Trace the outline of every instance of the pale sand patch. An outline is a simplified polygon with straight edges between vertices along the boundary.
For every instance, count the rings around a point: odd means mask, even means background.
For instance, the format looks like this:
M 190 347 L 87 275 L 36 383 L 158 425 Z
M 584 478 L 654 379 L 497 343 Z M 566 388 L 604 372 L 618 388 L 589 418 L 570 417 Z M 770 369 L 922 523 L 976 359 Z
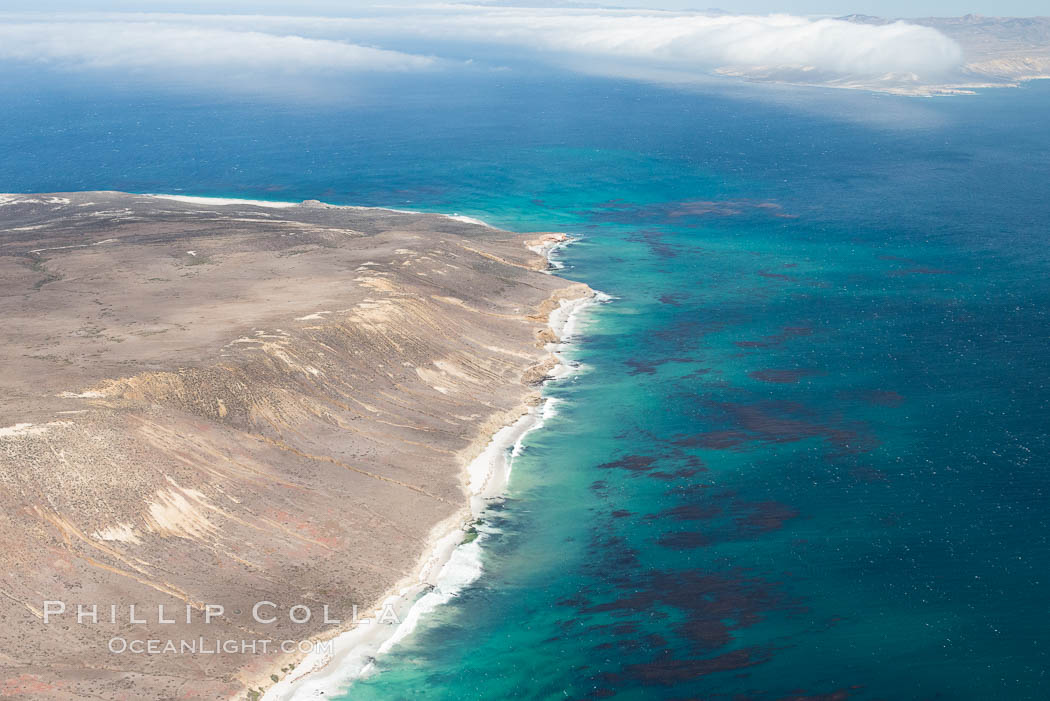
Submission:
M 132 525 L 128 523 L 121 523 L 95 531 L 91 536 L 102 541 L 113 542 L 121 542 L 135 544 L 140 544 L 141 540 Z
M 70 391 L 63 392 L 58 395 L 63 398 L 74 398 L 97 399 L 105 398 L 107 396 L 105 392 L 94 390 L 84 391 L 80 393 L 68 392 Z
M 44 248 L 30 250 L 29 253 L 39 253 L 44 251 L 61 250 L 76 248 L 83 248 L 117 242 L 117 239 L 110 238 L 92 243 Z
M 215 528 L 201 511 L 201 506 L 205 501 L 204 495 L 193 489 L 173 489 L 157 491 L 154 501 L 148 505 L 148 515 L 146 519 L 147 529 L 164 537 L 199 538 L 205 536 Z
M 296 321 L 319 320 L 323 320 L 323 315 L 331 314 L 331 311 L 319 311 L 307 315 L 295 318 Z
M 67 198 L 51 196 L 45 197 L 27 197 L 23 195 L 4 193 L 0 195 L 0 206 L 23 204 L 70 204 L 70 200 Z
M 457 221 L 473 224 L 490 228 L 495 228 L 482 220 L 464 215 L 454 214 L 450 215 L 444 215 L 448 218 Z
M 72 422 L 66 421 L 56 421 L 43 424 L 23 423 L 18 423 L 11 426 L 0 428 L 0 438 L 15 438 L 46 435 L 52 428 L 72 425 Z

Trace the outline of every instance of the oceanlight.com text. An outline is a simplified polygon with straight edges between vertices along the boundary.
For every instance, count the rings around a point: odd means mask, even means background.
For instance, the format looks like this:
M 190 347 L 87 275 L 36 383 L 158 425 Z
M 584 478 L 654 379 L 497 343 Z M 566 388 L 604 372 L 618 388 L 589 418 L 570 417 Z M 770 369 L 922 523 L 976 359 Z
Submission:
M 214 654 L 251 654 L 296 653 L 305 654 L 316 653 L 329 656 L 333 655 L 333 641 L 250 639 L 210 639 L 201 637 L 194 639 L 128 639 L 119 637 L 109 639 L 108 648 L 112 654 L 151 655 L 174 654 L 209 655 Z

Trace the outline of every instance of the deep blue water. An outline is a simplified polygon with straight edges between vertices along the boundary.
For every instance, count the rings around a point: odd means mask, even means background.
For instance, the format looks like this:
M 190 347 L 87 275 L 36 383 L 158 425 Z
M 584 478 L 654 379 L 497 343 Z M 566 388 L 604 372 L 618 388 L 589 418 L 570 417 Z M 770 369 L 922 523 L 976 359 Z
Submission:
M 819 90 L 743 89 L 694 92 L 595 78 L 500 74 L 361 85 L 351 98 L 314 103 L 170 93 L 7 74 L 0 86 L 0 191 L 123 190 L 381 205 L 466 213 L 515 230 L 557 230 L 582 237 L 564 253 L 568 275 L 617 297 L 595 314 L 575 353 L 584 371 L 548 392 L 566 400 L 516 463 L 509 498 L 488 524 L 486 575 L 381 662 L 382 673 L 355 685 L 346 698 L 363 699 L 1041 699 L 1049 697 L 1047 486 L 1050 265 L 1050 83 L 953 99 L 923 100 Z

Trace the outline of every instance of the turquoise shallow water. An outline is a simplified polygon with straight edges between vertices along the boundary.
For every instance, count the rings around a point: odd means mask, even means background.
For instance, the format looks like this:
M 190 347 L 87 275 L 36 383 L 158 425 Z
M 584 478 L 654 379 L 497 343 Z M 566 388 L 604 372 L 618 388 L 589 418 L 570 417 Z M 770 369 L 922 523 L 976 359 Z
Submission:
M 547 391 L 565 401 L 515 464 L 508 500 L 489 518 L 485 575 L 380 663 L 381 673 L 351 687 L 351 699 L 652 699 L 1039 699 L 1048 697 L 1047 427 L 1050 132 L 1045 126 L 1050 84 L 937 102 L 817 91 L 690 93 L 600 79 L 473 77 L 468 80 L 371 86 L 363 103 L 280 106 L 38 83 L 3 86 L 14 98 L 0 109 L 0 191 L 111 189 L 386 205 L 471 214 L 516 230 L 562 230 L 581 238 L 564 252 L 565 274 L 617 297 L 594 314 L 574 353 L 583 371 Z

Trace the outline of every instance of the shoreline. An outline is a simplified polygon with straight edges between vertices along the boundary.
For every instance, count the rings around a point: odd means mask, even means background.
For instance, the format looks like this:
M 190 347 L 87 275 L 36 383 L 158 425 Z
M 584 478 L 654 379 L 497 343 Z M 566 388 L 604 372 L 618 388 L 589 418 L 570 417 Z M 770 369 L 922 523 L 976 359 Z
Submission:
M 260 701 L 292 701 L 329 696 L 346 691 L 355 681 L 375 672 L 375 657 L 386 653 L 413 632 L 423 617 L 450 600 L 481 576 L 483 569 L 481 558 L 483 545 L 491 533 L 476 526 L 488 508 L 489 503 L 505 494 L 515 458 L 520 454 L 526 436 L 544 425 L 555 413 L 556 398 L 542 397 L 536 405 L 523 404 L 520 413 L 494 433 L 481 451 L 466 466 L 464 472 L 469 499 L 464 508 L 431 529 L 425 548 L 413 573 L 389 589 L 367 613 L 370 617 L 380 611 L 393 610 L 399 623 L 362 622 L 314 639 L 318 641 L 331 641 L 331 656 L 314 651 L 293 662 L 291 670 L 265 691 Z M 612 298 L 594 290 L 591 295 L 570 299 L 561 298 L 548 315 L 547 326 L 556 339 L 545 346 L 557 362 L 549 371 L 543 384 L 570 376 L 578 370 L 564 354 L 570 348 L 582 312 Z M 561 269 L 564 265 L 552 259 L 552 254 L 576 240 L 564 237 L 526 247 L 547 259 L 548 268 Z M 254 201 L 238 200 L 229 204 L 255 204 Z M 459 215 L 442 215 L 462 221 Z M 469 222 L 489 226 L 479 220 Z M 279 207 L 294 206 L 282 202 Z M 477 535 L 467 540 L 472 531 Z
M 321 202 L 317 200 L 291 201 L 277 201 L 234 198 L 183 195 L 160 193 L 141 193 L 140 196 L 151 197 L 192 204 L 206 204 L 222 206 L 229 205 L 256 206 L 282 209 L 303 206 L 319 206 L 327 208 L 334 208 L 356 210 L 375 210 L 407 214 L 430 214 L 465 223 L 473 224 L 492 229 L 497 228 L 480 219 L 457 213 L 428 212 L 419 210 L 398 209 L 389 207 L 349 205 L 339 205 Z

